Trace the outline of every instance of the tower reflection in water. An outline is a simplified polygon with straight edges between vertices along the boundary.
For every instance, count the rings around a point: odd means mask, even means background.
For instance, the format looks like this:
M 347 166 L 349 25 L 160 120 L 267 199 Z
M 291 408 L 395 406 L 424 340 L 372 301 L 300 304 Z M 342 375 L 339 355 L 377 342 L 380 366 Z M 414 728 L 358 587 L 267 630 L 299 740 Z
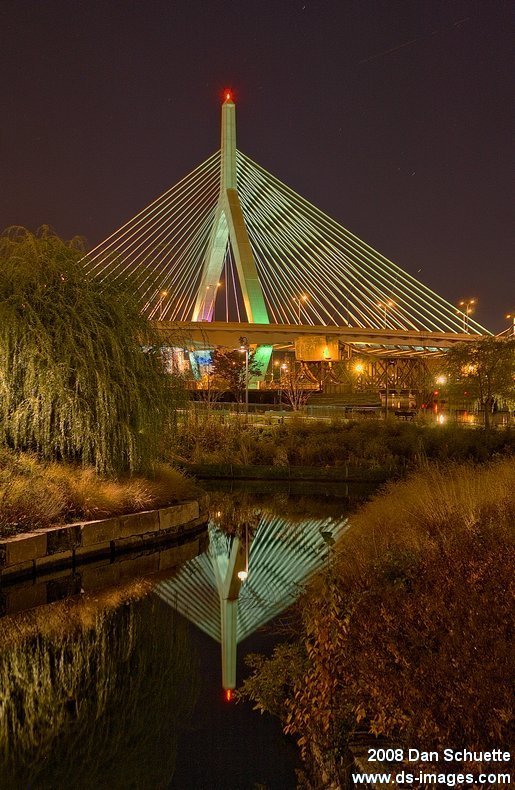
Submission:
M 346 517 L 303 520 L 292 524 L 292 520 L 256 510 L 247 511 L 247 519 L 229 534 L 224 531 L 223 519 L 214 517 L 209 524 L 209 547 L 207 552 L 184 565 L 175 577 L 159 584 L 155 591 L 165 601 L 213 639 L 221 643 L 222 685 L 229 701 L 236 684 L 237 645 L 291 606 L 299 596 L 306 582 L 327 560 L 331 544 L 340 538 L 349 527 Z

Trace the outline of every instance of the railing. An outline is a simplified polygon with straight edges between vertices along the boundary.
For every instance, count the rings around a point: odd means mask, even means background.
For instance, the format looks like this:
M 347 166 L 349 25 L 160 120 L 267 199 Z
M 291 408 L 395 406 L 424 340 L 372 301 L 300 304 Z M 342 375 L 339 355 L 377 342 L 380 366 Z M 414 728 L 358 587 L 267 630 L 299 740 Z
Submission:
M 301 418 L 312 420 L 325 420 L 338 419 L 359 420 L 384 419 L 385 415 L 384 405 L 355 405 L 329 404 L 317 406 L 305 406 L 294 412 L 288 404 L 249 404 L 247 417 L 244 403 L 228 402 L 223 401 L 210 403 L 199 401 L 191 401 L 188 409 L 178 411 L 185 420 L 190 415 L 211 416 L 222 423 L 227 420 L 238 420 L 252 424 L 265 422 L 269 424 Z M 473 427 L 484 426 L 484 416 L 482 411 L 449 410 L 435 413 L 431 410 L 397 409 L 391 406 L 388 410 L 388 417 L 401 420 L 410 419 L 417 419 L 429 422 L 447 423 L 451 422 Z M 491 422 L 492 427 L 506 427 L 515 424 L 515 415 L 507 411 L 492 413 Z

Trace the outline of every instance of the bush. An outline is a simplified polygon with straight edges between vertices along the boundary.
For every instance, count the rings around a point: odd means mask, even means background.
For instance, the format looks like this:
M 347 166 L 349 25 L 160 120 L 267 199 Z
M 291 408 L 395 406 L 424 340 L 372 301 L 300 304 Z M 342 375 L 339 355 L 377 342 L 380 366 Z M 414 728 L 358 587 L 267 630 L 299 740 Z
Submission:
M 77 461 L 107 473 L 133 471 L 149 467 L 162 433 L 169 428 L 176 392 L 173 379 L 166 372 L 158 342 L 141 312 L 134 283 L 87 277 L 83 266 L 84 252 L 78 239 L 66 243 L 43 227 L 36 236 L 21 228 L 10 228 L 0 239 L 0 442 L 16 449 L 35 451 L 46 459 Z
M 515 452 L 515 431 L 508 429 L 495 431 L 475 430 L 457 425 L 431 426 L 394 420 L 383 422 L 373 421 L 347 422 L 335 420 L 331 423 L 307 420 L 297 417 L 283 424 L 266 427 L 243 426 L 229 417 L 226 422 L 221 422 L 219 414 L 208 414 L 203 420 L 196 412 L 191 419 L 186 419 L 179 431 L 176 453 L 183 459 L 189 459 L 199 463 L 222 463 L 309 466 L 333 466 L 347 463 L 369 467 L 378 467 L 395 472 L 415 467 L 426 460 L 464 460 L 485 461 L 498 454 L 507 454 Z
M 282 652 L 263 662 L 254 662 L 255 674 L 242 689 L 259 707 L 272 711 L 271 699 L 284 700 L 278 713 L 287 732 L 296 736 L 307 764 L 315 762 L 318 774 L 335 781 L 349 740 L 359 731 L 389 738 L 396 744 L 438 749 L 453 743 L 465 743 L 472 749 L 508 741 L 513 702 L 510 689 L 510 626 L 512 621 L 515 500 L 515 469 L 511 460 L 502 460 L 481 468 L 470 464 L 427 468 L 398 483 L 392 483 L 351 519 L 352 527 L 337 545 L 330 568 L 318 576 L 300 603 L 302 623 L 296 644 L 305 659 L 296 661 L 295 675 L 284 673 Z M 277 689 L 269 688 L 274 676 Z

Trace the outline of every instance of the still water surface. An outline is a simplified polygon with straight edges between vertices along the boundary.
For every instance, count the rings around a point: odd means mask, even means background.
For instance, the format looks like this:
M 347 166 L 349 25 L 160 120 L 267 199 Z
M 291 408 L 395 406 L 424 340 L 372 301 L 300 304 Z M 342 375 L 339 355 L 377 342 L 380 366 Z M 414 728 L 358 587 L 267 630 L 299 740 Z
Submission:
M 291 488 L 284 484 L 267 485 L 266 494 L 253 486 L 219 486 L 211 491 L 208 549 L 164 576 L 135 579 L 110 589 L 73 597 L 0 620 L 0 790 L 119 790 L 245 790 L 294 788 L 297 759 L 295 746 L 282 735 L 278 722 L 254 712 L 248 703 L 227 702 L 227 692 L 245 676 L 244 656 L 251 652 L 269 653 L 280 638 L 276 623 L 295 601 L 309 577 L 328 560 L 331 544 L 348 529 L 347 516 L 370 491 L 334 484 L 322 492 L 304 483 Z

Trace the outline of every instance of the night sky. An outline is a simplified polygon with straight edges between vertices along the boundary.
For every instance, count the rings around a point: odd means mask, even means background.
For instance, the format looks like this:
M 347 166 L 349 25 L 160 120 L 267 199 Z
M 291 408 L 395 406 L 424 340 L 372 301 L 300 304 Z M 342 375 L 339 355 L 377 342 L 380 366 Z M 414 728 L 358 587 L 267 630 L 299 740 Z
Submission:
M 2 81 L 0 139 L 0 227 L 19 223 L 33 230 L 45 222 L 66 238 L 79 234 L 93 247 L 219 147 L 219 105 L 223 88 L 231 85 L 237 98 L 238 148 L 388 257 L 452 302 L 465 297 L 480 297 L 475 319 L 495 332 L 507 326 L 503 314 L 514 309 L 512 151 L 513 127 L 511 77 L 515 69 L 510 51 L 513 26 L 509 2 L 448 0 L 161 0 L 0 0 L 0 73 Z

